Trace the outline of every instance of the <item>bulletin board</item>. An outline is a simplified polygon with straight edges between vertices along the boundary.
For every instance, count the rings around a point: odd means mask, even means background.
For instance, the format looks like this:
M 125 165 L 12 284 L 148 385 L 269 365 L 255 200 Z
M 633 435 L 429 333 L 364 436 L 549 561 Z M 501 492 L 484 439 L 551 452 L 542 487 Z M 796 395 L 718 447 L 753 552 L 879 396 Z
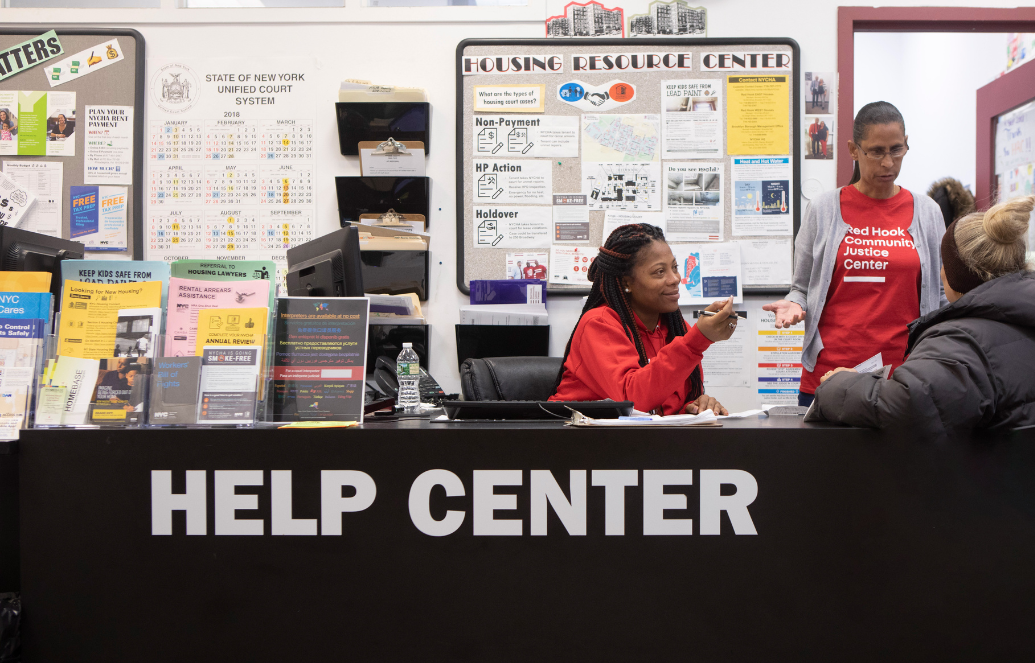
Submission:
M 624 212 L 661 212 L 665 217 L 669 244 L 720 245 L 731 241 L 750 242 L 754 258 L 777 256 L 782 261 L 779 269 L 752 270 L 751 275 L 780 274 L 779 280 L 740 278 L 745 294 L 783 294 L 789 285 L 792 244 L 800 223 L 800 51 L 794 39 L 604 39 L 464 40 L 457 47 L 457 221 L 457 286 L 467 294 L 471 279 L 503 279 L 508 271 L 507 254 L 551 253 L 542 245 L 541 224 L 549 217 L 551 246 L 580 246 L 592 257 L 603 242 L 606 216 L 613 227 Z M 589 292 L 588 284 L 549 283 L 551 293 L 583 296 Z M 561 237 L 584 237 L 585 222 L 565 223 L 583 217 L 566 205 L 585 201 L 588 207 L 588 239 L 559 241 Z M 760 112 L 747 85 L 764 85 L 767 104 L 777 112 Z M 495 244 L 483 221 L 495 220 L 513 233 L 498 232 Z M 736 113 L 729 117 L 731 85 L 735 85 Z M 707 139 L 717 120 L 722 137 Z M 571 144 L 573 125 L 578 130 L 577 147 Z M 758 201 L 756 210 L 745 208 L 745 200 Z M 507 227 L 516 218 L 532 221 Z M 624 193 L 607 184 L 617 180 Z M 764 165 L 747 161 L 765 156 Z M 524 240 L 536 246 L 517 246 Z
M 138 259 L 143 259 L 143 197 L 140 186 L 143 180 L 144 130 L 144 88 L 145 44 L 143 36 L 134 29 L 62 29 L 43 25 L 33 28 L 0 28 L 0 52 L 54 29 L 64 52 L 0 81 L 0 91 L 75 92 L 74 156 L 0 155 L 0 162 L 14 161 L 19 162 L 31 161 L 56 162 L 62 164 L 61 198 L 58 202 L 61 214 L 61 237 L 70 238 L 70 187 L 85 185 L 85 148 L 86 106 L 132 106 L 132 184 L 111 184 L 126 188 L 127 247 L 125 251 L 106 251 L 90 252 L 93 257 L 116 257 L 123 255 Z M 47 68 L 83 51 L 103 46 L 95 57 L 102 59 L 103 67 L 51 88 Z M 112 58 L 113 62 L 106 63 L 114 39 L 123 52 Z M 105 183 L 92 183 L 88 186 L 110 186 Z

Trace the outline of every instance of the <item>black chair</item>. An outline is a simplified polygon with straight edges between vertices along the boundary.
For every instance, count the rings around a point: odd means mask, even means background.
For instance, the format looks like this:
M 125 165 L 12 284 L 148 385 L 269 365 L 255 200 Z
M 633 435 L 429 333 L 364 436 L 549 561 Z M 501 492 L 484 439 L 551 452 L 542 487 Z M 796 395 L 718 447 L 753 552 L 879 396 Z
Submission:
M 462 394 L 464 400 L 475 401 L 497 400 L 522 401 L 546 401 L 554 392 L 557 376 L 562 364 L 562 359 L 558 357 L 496 357 L 494 358 L 466 359 L 461 366 L 460 371 Z

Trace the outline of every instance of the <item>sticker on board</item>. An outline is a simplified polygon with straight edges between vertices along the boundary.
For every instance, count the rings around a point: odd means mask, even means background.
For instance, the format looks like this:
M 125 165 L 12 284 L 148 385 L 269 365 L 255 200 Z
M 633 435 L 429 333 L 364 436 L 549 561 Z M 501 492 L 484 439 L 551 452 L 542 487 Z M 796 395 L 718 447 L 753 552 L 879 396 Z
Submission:
M 558 86 L 558 98 L 562 101 L 585 111 L 602 111 L 617 107 L 634 100 L 636 95 L 635 85 L 617 80 L 613 80 L 601 85 L 593 85 L 578 81 L 572 81 Z

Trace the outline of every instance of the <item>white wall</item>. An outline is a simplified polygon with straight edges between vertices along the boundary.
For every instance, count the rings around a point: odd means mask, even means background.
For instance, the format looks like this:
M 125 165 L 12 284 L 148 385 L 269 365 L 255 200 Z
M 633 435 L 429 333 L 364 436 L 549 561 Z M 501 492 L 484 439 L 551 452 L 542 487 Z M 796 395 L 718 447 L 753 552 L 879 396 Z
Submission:
M 379 9 L 362 7 L 362 0 L 347 0 L 345 9 L 175 9 L 176 0 L 161 0 L 163 9 L 145 10 L 0 9 L 0 24 L 34 24 L 43 31 L 54 25 L 82 24 L 100 27 L 133 27 L 144 33 L 149 57 L 265 57 L 309 55 L 318 59 L 317 79 L 325 102 L 318 109 L 319 228 L 325 233 L 337 225 L 333 175 L 359 175 L 358 161 L 338 154 L 333 107 L 337 87 L 343 78 L 364 78 L 382 82 L 426 87 L 432 107 L 433 148 L 427 166 L 433 183 L 431 216 L 432 286 L 426 311 L 433 328 L 431 372 L 447 391 L 459 391 L 453 327 L 458 320 L 458 306 L 466 299 L 455 287 L 455 85 L 454 62 L 456 44 L 464 38 L 515 37 L 542 38 L 548 8 L 543 0 L 533 0 L 524 8 L 449 7 L 433 9 Z M 838 0 L 814 0 L 804 11 L 767 0 L 723 0 L 708 3 L 709 37 L 791 37 L 801 45 L 802 70 L 836 71 L 836 21 Z M 578 298 L 551 297 L 549 304 L 552 328 L 551 354 L 560 355 L 581 309 Z M 711 392 L 733 410 L 754 407 L 753 372 L 751 389 L 716 389 Z M 835 186 L 834 163 L 803 161 L 802 179 L 817 179 L 825 190 Z M 980 0 L 945 0 L 941 5 L 976 6 L 1006 6 Z M 744 306 L 755 311 L 769 298 L 752 298 Z M 917 4 L 907 0 L 892 0 L 881 4 L 907 6 Z
M 913 33 L 859 33 L 855 41 L 855 113 L 866 103 L 881 100 L 895 104 L 903 114 L 909 139 L 910 151 L 904 161 L 898 184 L 915 193 L 925 193 L 932 182 L 950 175 L 974 189 L 976 163 L 976 90 L 993 80 L 1006 66 L 1006 34 Z M 843 133 L 845 141 L 851 136 Z

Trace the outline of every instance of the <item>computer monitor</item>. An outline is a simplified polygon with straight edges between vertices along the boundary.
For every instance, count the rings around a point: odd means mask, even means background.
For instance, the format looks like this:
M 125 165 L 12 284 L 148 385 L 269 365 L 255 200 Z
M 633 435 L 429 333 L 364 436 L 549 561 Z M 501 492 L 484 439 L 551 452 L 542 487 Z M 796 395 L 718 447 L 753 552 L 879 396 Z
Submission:
M 60 309 L 62 281 L 61 272 L 61 261 L 68 259 L 83 259 L 85 255 L 85 247 L 82 243 L 41 234 L 13 227 L 0 226 L 0 271 L 26 271 L 47 272 L 51 274 L 51 293 L 54 297 L 55 311 Z
M 326 235 L 287 250 L 288 271 L 286 281 L 289 296 L 336 297 L 363 297 L 364 291 L 358 227 L 348 225 Z

